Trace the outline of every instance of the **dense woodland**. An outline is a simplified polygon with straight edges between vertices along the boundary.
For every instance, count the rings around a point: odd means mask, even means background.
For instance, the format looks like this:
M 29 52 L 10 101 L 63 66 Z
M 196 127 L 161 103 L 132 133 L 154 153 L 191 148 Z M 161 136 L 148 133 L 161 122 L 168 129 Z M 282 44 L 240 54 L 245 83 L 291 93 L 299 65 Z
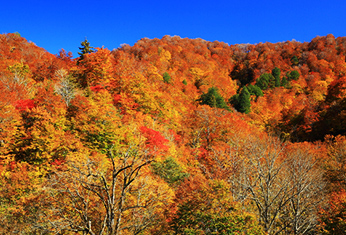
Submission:
M 72 54 L 62 50 L 55 56 L 17 34 L 0 34 L 0 234 L 117 234 L 346 234 L 346 37 L 336 38 L 332 35 L 314 38 L 311 42 L 290 42 L 231 45 L 222 42 L 166 36 L 161 39 L 141 39 L 134 46 L 124 45 L 117 49 L 95 48 L 86 40 L 81 43 L 79 57 L 73 59 Z

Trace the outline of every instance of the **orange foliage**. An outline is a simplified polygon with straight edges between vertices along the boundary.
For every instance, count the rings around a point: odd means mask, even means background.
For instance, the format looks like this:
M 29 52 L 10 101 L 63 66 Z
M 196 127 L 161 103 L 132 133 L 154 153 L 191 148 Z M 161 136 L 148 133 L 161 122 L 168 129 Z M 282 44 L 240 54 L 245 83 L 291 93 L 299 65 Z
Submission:
M 337 194 L 331 192 L 345 188 L 344 150 L 346 130 L 346 38 L 336 38 L 332 35 L 317 37 L 309 43 L 291 41 L 276 43 L 242 44 L 229 46 L 225 43 L 166 36 L 161 39 L 141 39 L 133 46 L 125 45 L 112 51 L 98 47 L 96 52 L 85 54 L 81 60 L 73 60 L 71 54 L 62 49 L 57 56 L 52 55 L 16 34 L 2 34 L 0 38 L 0 172 L 1 180 L 0 201 L 10 204 L 8 212 L 0 205 L 1 216 L 11 217 L 24 221 L 24 215 L 31 213 L 24 201 L 35 201 L 40 182 L 49 178 L 52 169 L 63 170 L 73 168 L 66 158 L 73 159 L 74 164 L 81 164 L 79 157 L 84 159 L 91 168 L 93 162 L 103 169 L 109 167 L 96 161 L 97 157 L 107 162 L 106 156 L 115 149 L 127 149 L 131 145 L 150 155 L 150 162 L 171 158 L 185 171 L 191 174 L 190 178 L 166 190 L 176 193 L 175 205 L 169 207 L 171 215 L 162 213 L 163 204 L 157 204 L 156 217 L 162 227 L 169 224 L 176 214 L 178 207 L 186 202 L 194 202 L 198 205 L 208 206 L 203 202 L 206 196 L 213 206 L 219 198 L 211 193 L 215 189 L 217 182 L 222 182 L 223 200 L 233 206 L 232 198 L 236 193 L 234 180 L 245 166 L 254 166 L 250 170 L 256 171 L 252 157 L 259 148 L 264 154 L 280 152 L 282 146 L 270 144 L 270 134 L 279 134 L 286 142 L 285 153 L 280 154 L 276 164 L 280 164 L 293 155 L 313 156 L 324 164 L 316 164 L 325 174 L 325 178 L 330 184 L 329 188 L 331 209 L 323 211 L 323 218 L 330 218 L 336 213 L 343 213 L 344 191 Z M 281 69 L 280 82 L 285 77 L 287 84 L 264 90 L 264 95 L 251 99 L 251 112 L 247 114 L 240 113 L 230 106 L 230 111 L 199 104 L 198 99 L 212 87 L 217 87 L 226 103 L 245 86 L 254 84 L 263 73 L 271 73 L 275 67 Z M 153 189 L 156 197 L 165 198 L 154 190 L 164 180 L 153 174 L 147 161 L 139 180 L 134 183 L 149 196 Z M 294 70 L 300 74 L 299 79 L 290 80 L 289 74 Z M 145 215 L 140 210 L 132 215 L 124 213 L 127 218 Z M 326 149 L 320 144 L 303 142 L 317 140 L 324 141 Z M 135 192 L 131 191 L 131 203 L 135 203 Z M 257 209 L 249 204 L 243 205 L 253 211 Z M 150 230 L 160 233 L 159 227 Z M 262 164 L 263 158 L 258 158 L 258 164 Z M 9 229 L 8 220 L 4 228 Z M 8 202 L 14 197 L 13 205 Z M 300 142 L 293 145 L 289 141 Z

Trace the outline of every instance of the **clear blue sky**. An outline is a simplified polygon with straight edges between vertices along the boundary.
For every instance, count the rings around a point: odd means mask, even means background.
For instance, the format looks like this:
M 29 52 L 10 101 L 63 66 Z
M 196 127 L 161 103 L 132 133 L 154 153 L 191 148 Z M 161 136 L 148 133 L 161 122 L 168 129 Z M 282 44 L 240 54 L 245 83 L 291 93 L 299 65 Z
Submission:
M 204 39 L 208 41 L 221 41 L 229 44 L 271 42 L 277 42 L 295 39 L 302 42 L 308 41 L 317 36 L 332 34 L 337 37 L 346 35 L 346 0 L 302 0 L 298 1 L 294 0 L 280 1 L 276 0 L 250 1 L 243 0 L 201 1 L 188 0 L 156 1 L 113 1 L 101 0 L 97 1 L 63 0 L 14 0 L 10 1 L 2 1 L 0 9 L 0 33 L 18 32 L 28 40 L 54 54 L 62 48 L 73 53 L 76 58 L 79 45 L 86 37 L 92 46 L 99 47 L 104 46 L 109 49 L 117 48 L 124 43 L 132 45 L 142 38 L 161 38 L 165 35 Z

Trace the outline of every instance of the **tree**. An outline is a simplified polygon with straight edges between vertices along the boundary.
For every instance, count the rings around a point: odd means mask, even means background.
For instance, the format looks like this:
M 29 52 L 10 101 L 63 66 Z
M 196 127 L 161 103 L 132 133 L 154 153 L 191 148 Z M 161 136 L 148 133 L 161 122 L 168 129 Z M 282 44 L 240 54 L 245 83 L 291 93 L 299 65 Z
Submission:
M 21 37 L 21 34 L 18 32 L 17 32 L 12 33 L 18 36 Z
M 264 234 L 263 230 L 258 224 L 253 215 L 241 210 L 240 206 L 237 202 L 232 201 L 232 197 L 228 194 L 227 185 L 224 181 L 218 180 L 207 180 L 198 175 L 185 180 L 178 190 L 177 197 L 177 212 L 172 215 L 172 219 L 169 225 L 175 234 L 199 234 L 203 235 L 210 234 L 247 234 L 256 235 Z
M 324 164 L 325 172 L 324 172 L 326 180 L 328 181 L 328 188 L 330 192 L 334 191 L 337 192 L 341 190 L 346 188 L 346 137 L 341 135 L 335 136 L 327 135 L 324 139 L 327 145 L 327 150 L 328 157 Z
M 279 87 L 280 85 L 280 78 L 281 70 L 279 68 L 275 67 L 272 71 L 272 75 L 274 76 L 275 80 L 275 87 Z
M 170 76 L 166 71 L 163 75 L 164 82 L 170 84 L 168 83 L 172 83 L 170 82 L 171 78 Z
M 78 48 L 82 51 L 77 53 L 81 56 L 80 57 L 79 60 L 83 60 L 84 59 L 84 55 L 87 54 L 94 52 L 93 47 L 90 46 L 90 44 L 86 38 L 82 43 L 81 41 L 81 47 Z
M 70 120 L 71 128 L 76 136 L 83 142 L 83 144 L 89 148 L 99 152 L 107 152 L 110 147 L 112 146 L 115 141 L 119 141 L 124 138 L 119 133 L 123 131 L 118 128 L 121 124 L 120 116 L 116 107 L 114 107 L 112 97 L 107 90 L 101 90 L 101 91 L 92 93 L 87 97 L 77 95 L 71 102 L 68 115 Z
M 31 164 L 42 165 L 48 164 L 56 158 L 60 158 L 64 156 L 72 149 L 75 142 L 74 137 L 66 130 L 68 125 L 66 105 L 64 101 L 59 95 L 55 93 L 51 82 L 45 81 L 37 90 L 36 96 L 34 100 L 21 100 L 17 102 L 17 107 L 20 111 L 24 122 L 22 127 L 22 131 L 16 141 L 12 152 L 15 156 L 15 160 L 27 162 Z
M 39 229 L 35 226 L 39 219 L 37 212 L 40 207 L 38 198 L 39 198 L 43 187 L 42 183 L 44 180 L 44 170 L 38 167 L 34 167 L 24 162 L 16 162 L 10 159 L 2 160 L 0 167 L 0 214 L 1 218 L 0 223 L 0 234 L 40 234 Z
M 336 79 L 328 85 L 328 92 L 326 97 L 326 101 L 329 103 L 332 103 L 333 101 L 337 101 L 345 98 L 346 96 L 346 76 L 339 77 L 341 78 Z
M 156 162 L 152 163 L 152 169 L 154 173 L 158 175 L 165 180 L 168 184 L 173 185 L 171 186 L 178 185 L 185 178 L 189 176 L 189 174 L 183 171 L 182 167 L 179 165 L 173 157 L 168 157 L 167 159 L 162 162 Z
M 55 73 L 59 80 L 55 87 L 55 92 L 60 95 L 64 100 L 67 106 L 69 106 L 71 101 L 75 96 L 76 91 L 75 91 L 77 86 L 72 76 L 70 75 L 68 75 L 67 71 L 63 69 L 59 69 L 61 70 L 57 70 L 56 73 Z
M 117 82 L 115 78 L 115 72 L 114 67 L 115 61 L 114 57 L 108 49 L 101 48 L 97 48 L 97 51 L 94 53 L 82 54 L 83 58 L 78 61 L 78 70 L 75 72 L 78 77 L 78 81 L 83 88 L 89 87 L 97 85 L 111 85 L 116 86 Z
M 238 103 L 237 110 L 240 112 L 247 114 L 250 112 L 251 103 L 250 102 L 250 94 L 247 88 L 248 87 L 243 87 L 243 89 L 242 89 L 238 99 Z
M 166 184 L 149 173 L 149 166 L 155 157 L 137 144 L 120 147 L 113 146 L 106 155 L 81 151 L 68 156 L 65 164 L 57 166 L 49 176 L 48 182 L 45 186 L 46 190 L 50 196 L 46 200 L 46 206 L 51 210 L 45 215 L 45 220 L 49 222 L 45 228 L 57 233 L 72 232 L 81 232 L 92 235 L 114 235 L 126 233 L 139 234 L 153 224 L 161 215 L 158 211 L 162 210 L 162 206 L 167 205 L 172 198 L 172 194 Z
M 344 189 L 342 189 L 338 192 L 333 192 L 330 197 L 328 201 L 328 206 L 325 208 L 321 209 L 319 213 L 320 215 L 321 223 L 321 230 L 324 232 L 322 233 L 326 235 L 341 234 L 339 235 L 345 234 L 346 228 L 346 193 Z
M 288 83 L 287 78 L 284 76 L 281 81 L 281 86 L 286 87 Z
M 291 71 L 289 78 L 294 80 L 298 80 L 300 76 L 299 72 L 295 70 Z
M 273 88 L 275 85 L 275 78 L 272 74 L 266 73 L 262 74 L 261 75 L 257 80 L 255 85 L 262 89 L 263 90 L 265 90 L 269 88 Z
M 297 56 L 293 56 L 291 59 L 292 65 L 298 65 L 299 64 L 299 60 L 298 60 Z
M 247 86 L 248 92 L 249 90 L 250 95 L 252 95 L 256 96 L 256 102 L 258 98 L 258 97 L 263 96 L 263 92 L 262 91 L 258 86 L 250 84 L 250 85 Z
M 216 87 L 212 87 L 208 89 L 208 93 L 205 93 L 201 95 L 201 97 L 196 101 L 199 101 L 200 104 L 205 105 L 209 105 L 210 107 L 214 107 L 228 110 L 228 111 L 230 110 L 223 98 L 219 93 L 217 88 Z
M 240 140 L 235 137 L 230 140 L 230 148 L 223 154 L 229 158 L 218 157 L 224 161 L 224 164 L 232 169 L 227 181 L 232 185 L 231 191 L 234 192 L 235 199 L 240 200 L 245 204 L 250 200 L 255 206 L 260 223 L 268 234 L 280 234 L 287 232 L 290 234 L 308 234 L 316 228 L 317 220 L 317 210 L 323 199 L 323 191 L 324 185 L 321 172 L 317 167 L 314 149 L 303 144 L 285 147 L 277 138 L 252 136 L 251 134 L 247 139 Z
M 318 209 L 323 203 L 325 192 L 325 187 L 326 185 L 323 179 L 323 174 L 319 168 L 318 170 L 318 160 L 316 156 L 319 146 L 314 146 L 310 147 L 306 142 L 289 146 L 285 149 L 288 161 L 287 169 L 285 169 L 287 172 L 290 188 L 288 195 L 289 200 L 286 209 L 284 213 L 285 221 L 288 225 L 285 231 L 291 234 L 309 234 L 312 232 L 316 231 L 316 227 L 318 223 Z

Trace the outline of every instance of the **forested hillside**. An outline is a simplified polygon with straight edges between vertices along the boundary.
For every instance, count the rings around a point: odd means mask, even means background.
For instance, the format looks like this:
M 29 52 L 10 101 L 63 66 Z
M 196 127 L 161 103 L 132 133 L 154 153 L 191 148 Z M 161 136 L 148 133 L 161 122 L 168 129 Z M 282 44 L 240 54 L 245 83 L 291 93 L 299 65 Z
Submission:
M 166 36 L 161 39 L 141 39 L 134 46 L 124 45 L 117 49 L 95 48 L 86 40 L 81 43 L 79 57 L 74 59 L 63 48 L 58 55 L 53 55 L 17 34 L 1 34 L 0 42 L 0 234 L 251 234 L 346 234 L 346 37 L 336 38 L 332 35 L 314 38 L 311 42 L 286 41 L 288 42 L 232 45 L 226 43 Z

